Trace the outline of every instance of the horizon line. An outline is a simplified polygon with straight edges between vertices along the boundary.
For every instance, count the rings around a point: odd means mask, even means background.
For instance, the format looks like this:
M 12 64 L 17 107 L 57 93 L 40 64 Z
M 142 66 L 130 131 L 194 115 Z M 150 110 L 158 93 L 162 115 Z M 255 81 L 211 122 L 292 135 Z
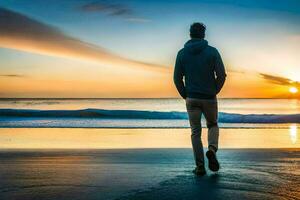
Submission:
M 86 97 L 24 97 L 0 97 L 0 101 L 3 100 L 89 100 L 93 99 L 97 100 L 98 99 L 105 99 L 109 100 L 118 99 L 183 99 L 179 97 L 163 97 L 159 98 L 153 97 L 146 98 L 148 97 L 90 97 L 92 98 Z M 271 98 L 273 97 L 268 98 L 264 97 L 245 97 L 247 98 L 241 97 L 218 97 L 218 99 L 300 99 L 298 98 L 291 98 L 277 97 Z

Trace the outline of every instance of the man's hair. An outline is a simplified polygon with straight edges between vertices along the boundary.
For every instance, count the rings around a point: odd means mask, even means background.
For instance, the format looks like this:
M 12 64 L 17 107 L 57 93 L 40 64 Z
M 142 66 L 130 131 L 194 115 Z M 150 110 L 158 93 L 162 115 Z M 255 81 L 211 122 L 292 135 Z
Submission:
M 196 38 L 203 39 L 205 37 L 205 33 L 206 27 L 203 23 L 195 22 L 197 23 L 193 23 L 190 27 L 190 37 L 192 38 Z

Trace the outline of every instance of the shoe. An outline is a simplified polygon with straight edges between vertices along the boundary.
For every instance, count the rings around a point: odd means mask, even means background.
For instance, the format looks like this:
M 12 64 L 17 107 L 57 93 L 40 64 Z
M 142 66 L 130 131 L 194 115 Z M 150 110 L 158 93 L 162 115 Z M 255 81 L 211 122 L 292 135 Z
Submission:
M 211 171 L 216 172 L 219 170 L 220 166 L 218 161 L 216 157 L 216 153 L 214 151 L 210 150 L 209 149 L 206 153 L 206 157 L 208 158 L 209 162 L 209 168 Z
M 202 176 L 206 174 L 206 171 L 204 167 L 196 167 L 193 171 L 194 174 L 198 176 Z

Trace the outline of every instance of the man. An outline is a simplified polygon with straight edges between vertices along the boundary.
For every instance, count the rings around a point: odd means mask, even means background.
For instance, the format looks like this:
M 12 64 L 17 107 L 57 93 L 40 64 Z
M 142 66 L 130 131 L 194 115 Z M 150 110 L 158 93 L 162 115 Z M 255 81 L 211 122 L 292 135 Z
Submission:
M 218 148 L 218 144 L 219 130 L 217 122 L 218 111 L 216 95 L 219 93 L 223 86 L 226 76 L 225 69 L 221 57 L 216 48 L 209 46 L 207 41 L 205 39 L 205 32 L 206 28 L 204 24 L 200 23 L 193 23 L 190 28 L 190 36 L 191 38 L 178 53 L 175 66 L 174 75 L 174 82 L 179 93 L 186 100 L 186 104 L 191 130 L 191 137 L 196 167 L 193 171 L 196 175 L 202 175 L 206 174 L 204 163 L 204 157 L 203 148 L 201 140 L 201 117 L 203 113 L 207 123 L 208 133 L 208 150 L 206 153 L 206 157 L 208 158 L 210 171 L 211 170 L 215 172 L 219 170 L 219 163 L 216 156 Z

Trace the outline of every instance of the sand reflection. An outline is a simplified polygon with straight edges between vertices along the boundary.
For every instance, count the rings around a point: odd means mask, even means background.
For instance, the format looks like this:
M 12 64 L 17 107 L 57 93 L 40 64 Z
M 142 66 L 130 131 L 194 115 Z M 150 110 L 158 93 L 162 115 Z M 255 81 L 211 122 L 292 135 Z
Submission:
M 49 149 L 53 148 L 72 149 L 103 149 L 138 148 L 191 148 L 190 137 L 190 129 L 97 129 L 65 128 L 2 128 L 0 131 L 0 148 L 4 149 L 7 148 L 34 148 Z M 297 125 L 291 125 L 289 129 L 221 129 L 220 136 L 220 148 L 300 148 L 299 140 L 297 140 Z M 207 130 L 204 128 L 202 136 L 203 144 L 207 146 Z

